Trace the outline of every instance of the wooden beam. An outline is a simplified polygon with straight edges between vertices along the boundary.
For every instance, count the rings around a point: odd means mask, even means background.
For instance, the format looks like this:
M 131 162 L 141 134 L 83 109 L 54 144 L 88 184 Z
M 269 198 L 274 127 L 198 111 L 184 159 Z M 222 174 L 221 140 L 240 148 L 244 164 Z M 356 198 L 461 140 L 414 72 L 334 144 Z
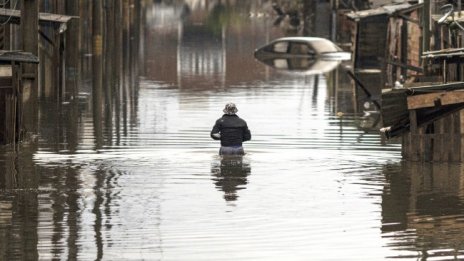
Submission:
M 394 65 L 410 70 L 421 73 L 423 73 L 423 68 L 407 64 L 406 64 L 399 62 L 391 60 L 387 60 L 386 62 L 390 64 Z
M 21 0 L 21 10 L 24 16 L 22 22 L 20 23 L 21 39 L 22 42 L 21 49 L 34 55 L 38 55 L 38 11 L 39 9 L 38 0 Z
M 102 77 L 103 67 L 103 60 L 102 56 L 103 46 L 103 42 L 102 38 L 103 32 L 103 6 L 102 1 L 92 1 L 92 37 L 93 41 L 92 52 L 93 53 L 92 60 L 92 68 L 93 72 L 92 83 L 93 116 L 94 129 L 94 133 L 96 140 L 96 146 L 99 150 L 103 144 L 102 123 L 102 105 L 103 101 L 102 97 L 103 75 Z
M 411 19 L 410 17 L 403 14 L 398 14 L 397 16 L 407 21 L 415 24 L 420 25 L 420 21 L 419 20 Z
M 423 0 L 422 19 L 422 52 L 429 51 L 430 49 L 430 21 L 430 9 L 431 1 L 429 0 Z
M 368 99 L 370 99 L 372 102 L 376 107 L 376 108 L 380 110 L 381 108 L 380 104 L 376 101 L 377 100 L 372 99 L 372 95 L 371 94 L 363 84 L 354 74 L 354 73 L 349 70 L 346 70 L 347 74 L 353 79 L 357 87 L 358 85 L 364 92 Z
M 449 48 L 447 49 L 443 49 L 431 51 L 423 52 L 423 54 L 424 56 L 436 54 L 451 54 L 458 53 L 464 51 L 464 48 Z
M 448 92 L 442 92 L 432 93 L 420 95 L 411 96 L 407 97 L 408 110 L 410 110 L 437 106 L 455 104 L 464 103 L 464 91 L 452 91 Z
M 73 18 L 80 18 L 77 16 L 71 16 L 58 14 L 44 13 L 38 13 L 38 20 L 39 24 L 44 25 L 46 26 L 52 24 L 50 23 L 59 24 L 66 23 Z M 17 10 L 11 9 L 0 8 L 0 21 L 5 22 L 7 22 L 15 24 L 19 24 L 21 19 L 21 10 Z
M 18 140 L 21 140 L 26 132 L 31 133 L 37 133 L 38 127 L 38 85 L 38 64 L 23 64 L 22 66 L 21 74 L 17 75 L 22 77 L 18 81 L 19 94 L 17 109 L 17 126 Z M 37 56 L 39 51 L 39 35 L 38 31 L 39 23 L 39 0 L 20 0 L 21 7 L 22 19 L 19 27 L 20 31 L 21 42 L 20 49 L 26 52 L 30 52 L 32 55 Z M 22 74 L 32 76 L 29 78 L 23 78 Z

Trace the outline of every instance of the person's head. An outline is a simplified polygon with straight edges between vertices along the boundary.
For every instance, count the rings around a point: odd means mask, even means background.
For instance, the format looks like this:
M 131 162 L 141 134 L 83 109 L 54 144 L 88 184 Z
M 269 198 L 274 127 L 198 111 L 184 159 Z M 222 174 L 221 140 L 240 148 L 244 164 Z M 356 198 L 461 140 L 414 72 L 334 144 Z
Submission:
M 232 115 L 236 114 L 236 113 L 238 110 L 235 104 L 233 103 L 227 103 L 225 106 L 225 108 L 223 110 L 224 113 L 228 115 Z

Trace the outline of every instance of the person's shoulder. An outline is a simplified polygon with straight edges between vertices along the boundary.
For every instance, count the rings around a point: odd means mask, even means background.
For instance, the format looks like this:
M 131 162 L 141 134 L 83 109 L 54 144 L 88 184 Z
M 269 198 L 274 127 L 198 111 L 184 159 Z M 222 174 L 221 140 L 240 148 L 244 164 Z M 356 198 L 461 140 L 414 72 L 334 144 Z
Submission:
M 236 117 L 241 121 L 246 124 L 246 121 L 242 118 L 238 116 Z

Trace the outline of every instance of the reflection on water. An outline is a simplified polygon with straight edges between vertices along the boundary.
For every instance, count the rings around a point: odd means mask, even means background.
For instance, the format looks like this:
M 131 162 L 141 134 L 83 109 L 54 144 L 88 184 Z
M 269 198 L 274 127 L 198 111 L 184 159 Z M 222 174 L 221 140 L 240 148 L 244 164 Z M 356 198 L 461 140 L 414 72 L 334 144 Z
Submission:
M 82 103 L 65 105 L 41 104 L 38 143 L 22 147 L 19 154 L 0 150 L 0 260 L 376 260 L 393 259 L 426 260 L 462 258 L 463 184 L 464 172 L 461 165 L 445 164 L 415 164 L 401 162 L 399 144 L 385 144 L 372 125 L 376 119 L 352 114 L 353 100 L 350 87 L 334 84 L 345 79 L 338 69 L 329 74 L 303 77 L 275 73 L 253 59 L 253 50 L 271 39 L 282 36 L 283 30 L 272 25 L 273 19 L 249 15 L 267 1 L 256 0 L 226 7 L 227 13 L 214 8 L 213 0 L 208 7 L 191 5 L 188 12 L 181 6 L 162 4 L 148 11 L 157 15 L 146 34 L 145 69 L 134 111 L 116 111 L 101 125 L 93 123 L 91 107 Z M 221 115 L 225 103 L 234 101 L 253 134 L 253 140 L 245 144 L 246 156 L 234 159 L 218 157 L 218 144 L 209 138 L 211 124 Z M 212 29 L 205 25 L 219 19 L 221 25 Z M 205 38 L 194 36 L 209 28 Z M 181 66 L 186 61 L 195 67 Z
M 224 199 L 227 201 L 232 201 L 237 200 L 238 196 L 238 191 L 246 188 L 247 181 L 247 177 L 251 172 L 251 168 L 250 163 L 244 160 L 243 156 L 221 156 L 220 162 L 216 162 L 212 165 L 211 172 L 213 176 L 213 180 L 215 184 L 218 189 L 224 192 Z
M 0 260 L 38 260 L 38 251 L 39 233 L 37 229 L 38 218 L 39 212 L 38 208 L 39 204 L 37 188 L 38 188 L 38 178 L 34 169 L 31 154 L 27 152 L 29 148 L 25 148 L 26 152 L 15 153 L 5 152 L 0 153 L 0 247 Z
M 464 198 L 463 190 L 464 170 L 462 164 L 436 164 L 426 163 L 422 164 L 404 162 L 400 164 L 387 165 L 384 172 L 389 182 L 385 188 L 382 204 L 382 227 L 383 237 L 391 240 L 390 247 L 406 252 L 411 251 L 408 255 L 431 259 L 448 256 L 459 260 L 464 257 Z M 417 251 L 416 255 L 412 254 Z

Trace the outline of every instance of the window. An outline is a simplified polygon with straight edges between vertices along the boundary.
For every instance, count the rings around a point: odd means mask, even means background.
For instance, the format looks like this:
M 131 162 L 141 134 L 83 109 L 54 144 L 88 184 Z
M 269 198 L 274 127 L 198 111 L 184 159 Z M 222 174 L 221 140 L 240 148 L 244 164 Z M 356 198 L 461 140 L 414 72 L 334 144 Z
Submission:
M 307 44 L 301 43 L 293 43 L 291 44 L 290 53 L 292 54 L 296 54 L 311 55 L 315 54 L 314 50 L 311 49 Z
M 288 69 L 288 63 L 286 59 L 275 59 L 274 61 L 273 59 L 274 66 L 279 69 Z
M 273 51 L 279 53 L 286 53 L 288 49 L 288 42 L 277 42 L 279 43 L 275 43 L 273 47 Z

